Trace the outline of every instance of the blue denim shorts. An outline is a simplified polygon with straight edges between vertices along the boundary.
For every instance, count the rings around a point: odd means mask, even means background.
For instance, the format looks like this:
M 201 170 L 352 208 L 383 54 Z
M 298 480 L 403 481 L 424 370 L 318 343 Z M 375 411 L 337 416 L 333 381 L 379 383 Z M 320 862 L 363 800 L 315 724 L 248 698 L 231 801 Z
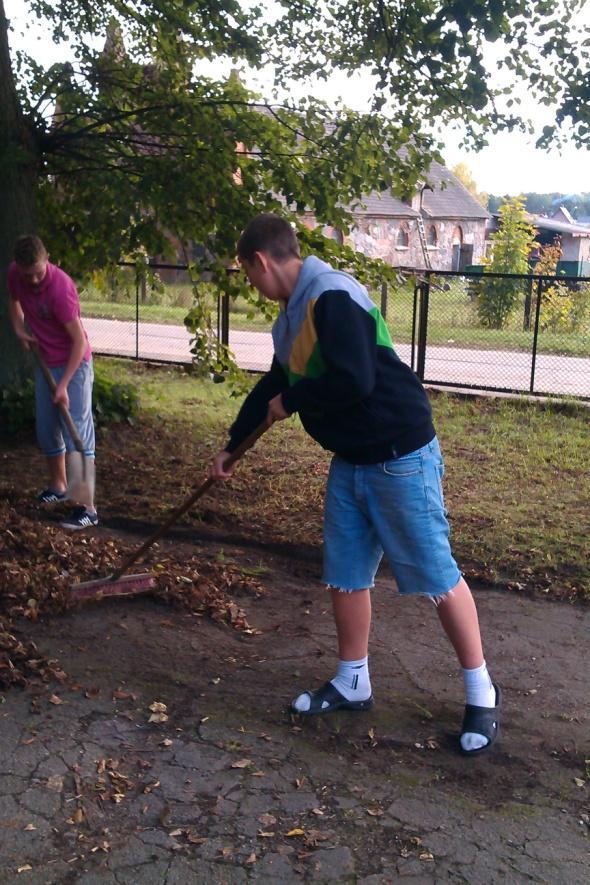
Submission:
M 378 567 L 384 554 L 392 570 L 399 592 L 404 595 L 419 594 L 434 597 L 442 595 L 457 585 L 462 576 L 452 555 L 449 540 L 449 526 L 444 505 L 442 486 L 444 466 L 437 438 L 425 446 L 409 454 L 387 462 L 369 465 L 353 465 L 336 456 L 332 460 L 326 491 L 324 522 L 324 562 L 323 581 L 330 586 L 349 592 L 372 587 Z
M 39 367 L 35 369 L 36 410 L 36 432 L 39 445 L 43 453 L 49 457 L 75 451 L 74 444 L 57 407 L 52 401 L 53 395 Z M 84 446 L 86 457 L 95 457 L 95 434 L 92 409 L 93 365 L 90 359 L 81 363 L 68 385 L 68 394 L 70 402 L 70 413 Z M 49 368 L 57 383 L 62 378 L 66 366 Z

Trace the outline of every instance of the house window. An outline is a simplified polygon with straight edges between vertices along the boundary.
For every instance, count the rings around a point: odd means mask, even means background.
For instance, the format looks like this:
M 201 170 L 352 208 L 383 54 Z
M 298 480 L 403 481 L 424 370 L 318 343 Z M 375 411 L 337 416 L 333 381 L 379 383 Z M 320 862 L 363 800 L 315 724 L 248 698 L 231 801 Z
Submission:
M 463 243 L 463 232 L 461 226 L 456 226 L 453 231 L 452 238 L 452 246 L 461 246 Z
M 427 231 L 427 246 L 435 248 L 438 246 L 438 237 L 436 228 L 434 225 L 430 225 Z
M 409 248 L 409 232 L 406 224 L 399 227 L 396 240 L 396 248 Z

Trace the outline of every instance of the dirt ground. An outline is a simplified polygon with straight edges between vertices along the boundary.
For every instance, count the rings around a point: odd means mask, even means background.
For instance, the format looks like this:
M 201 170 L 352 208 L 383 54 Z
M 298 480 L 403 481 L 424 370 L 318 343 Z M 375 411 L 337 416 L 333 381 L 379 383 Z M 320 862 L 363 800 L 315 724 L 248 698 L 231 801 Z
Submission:
M 375 705 L 370 712 L 304 720 L 287 713 L 288 701 L 302 689 L 316 687 L 334 672 L 334 633 L 328 601 L 319 581 L 320 548 L 263 538 L 245 526 L 216 518 L 220 510 L 204 508 L 209 517 L 190 521 L 172 530 L 157 555 L 231 566 L 257 577 L 262 592 L 235 598 L 250 627 L 238 630 L 199 611 L 181 611 L 153 597 L 107 600 L 13 625 L 16 636 L 31 640 L 68 675 L 61 679 L 0 693 L 0 882 L 69 883 L 136 883 L 341 882 L 374 885 L 399 881 L 488 883 L 513 882 L 580 883 L 588 881 L 590 760 L 587 662 L 590 649 L 590 611 L 585 607 L 475 587 L 488 660 L 505 696 L 501 737 L 493 754 L 466 761 L 457 751 L 457 734 L 462 714 L 462 687 L 457 666 L 428 601 L 398 599 L 384 571 L 375 589 L 371 660 Z M 56 514 L 42 513 L 29 501 L 35 482 L 32 448 L 0 449 L 3 489 L 19 514 L 38 519 L 40 528 L 55 525 Z M 137 544 L 154 525 L 147 508 L 120 510 L 127 490 L 115 465 L 109 481 L 120 484 L 120 498 L 102 509 L 103 524 L 94 534 L 101 540 Z

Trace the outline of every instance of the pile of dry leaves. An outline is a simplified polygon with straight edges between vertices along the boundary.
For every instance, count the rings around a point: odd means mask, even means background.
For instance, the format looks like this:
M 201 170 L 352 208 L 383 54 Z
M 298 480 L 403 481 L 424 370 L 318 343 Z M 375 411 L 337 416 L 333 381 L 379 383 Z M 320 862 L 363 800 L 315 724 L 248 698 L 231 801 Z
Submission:
M 64 675 L 56 661 L 49 660 L 39 652 L 35 644 L 24 637 L 23 619 L 35 620 L 44 614 L 60 614 L 74 607 L 68 589 L 77 582 L 104 578 L 113 572 L 128 550 L 116 541 L 97 534 L 81 537 L 21 515 L 8 501 L 0 501 L 0 688 L 27 684 L 32 677 L 47 681 L 53 678 L 63 679 Z M 237 595 L 259 596 L 264 592 L 260 582 L 232 567 L 209 562 L 196 556 L 176 558 L 159 547 L 146 565 L 156 576 L 156 595 L 169 604 L 204 615 L 243 631 L 250 631 L 244 611 L 233 599 Z M 14 634 L 16 621 L 21 639 Z

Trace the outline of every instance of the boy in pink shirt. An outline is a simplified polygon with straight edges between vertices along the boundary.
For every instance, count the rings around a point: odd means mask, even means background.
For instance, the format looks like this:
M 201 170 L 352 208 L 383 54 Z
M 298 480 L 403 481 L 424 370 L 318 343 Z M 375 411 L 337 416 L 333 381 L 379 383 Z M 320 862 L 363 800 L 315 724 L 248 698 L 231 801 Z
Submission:
M 40 238 L 31 234 L 17 239 L 14 251 L 14 261 L 8 268 L 9 312 L 15 333 L 27 350 L 36 345 L 56 381 L 57 388 L 54 395 L 38 367 L 35 374 L 37 439 L 48 464 L 49 486 L 37 498 L 44 503 L 54 503 L 65 498 L 67 489 L 66 454 L 75 451 L 73 440 L 61 420 L 57 404 L 61 403 L 68 408 L 84 445 L 87 466 L 93 478 L 95 450 L 95 437 L 92 413 L 92 394 L 93 374 L 91 349 L 81 321 L 79 298 L 75 284 L 65 272 L 49 262 L 49 256 Z M 72 529 L 82 529 L 98 524 L 98 519 L 94 503 L 87 506 L 77 506 L 62 526 Z

